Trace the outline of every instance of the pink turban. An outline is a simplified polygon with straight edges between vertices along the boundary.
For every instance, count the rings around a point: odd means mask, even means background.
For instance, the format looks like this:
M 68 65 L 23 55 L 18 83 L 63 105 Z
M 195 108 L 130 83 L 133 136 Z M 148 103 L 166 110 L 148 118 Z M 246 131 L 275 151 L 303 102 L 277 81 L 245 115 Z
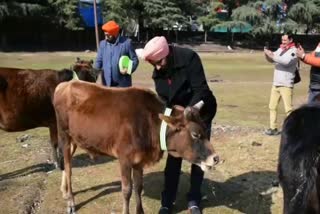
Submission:
M 168 55 L 169 53 L 169 47 L 167 41 L 165 37 L 161 36 L 162 37 L 155 37 L 152 39 L 147 43 L 142 51 L 142 58 L 146 60 L 158 61 L 162 59 Z

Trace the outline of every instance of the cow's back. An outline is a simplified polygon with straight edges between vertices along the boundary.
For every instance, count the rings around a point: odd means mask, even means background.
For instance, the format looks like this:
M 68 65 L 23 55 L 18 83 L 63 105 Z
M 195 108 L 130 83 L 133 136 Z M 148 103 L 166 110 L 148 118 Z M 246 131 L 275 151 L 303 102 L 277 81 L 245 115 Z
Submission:
M 54 99 L 54 104 L 59 125 L 62 130 L 68 130 L 72 138 L 72 140 L 91 153 L 105 154 L 117 157 L 120 155 L 132 155 L 143 152 L 146 158 L 151 159 L 150 156 L 159 154 L 151 154 L 155 147 L 154 143 L 158 141 L 158 133 L 156 133 L 160 126 L 160 120 L 158 116 L 164 109 L 164 105 L 154 93 L 148 90 L 134 87 L 128 88 L 109 88 L 90 83 L 86 83 L 81 81 L 70 81 L 72 82 L 63 83 L 58 86 L 55 92 Z M 132 159 L 141 158 L 140 154 L 139 157 L 129 157 Z M 148 150 L 150 154 L 147 154 Z
M 52 104 L 52 98 L 55 88 L 59 82 L 72 78 L 72 71 L 58 73 L 57 71 L 48 69 L 37 70 L 12 68 L 0 68 L 0 127 L 5 130 L 10 131 L 19 131 L 42 126 L 48 126 L 54 120 L 54 110 Z
M 319 213 L 319 197 L 317 193 L 319 188 L 319 177 L 318 172 L 320 168 L 319 156 L 320 146 L 320 105 L 306 105 L 295 110 L 285 120 L 282 131 L 281 142 L 279 154 L 279 163 L 278 167 L 279 179 L 283 189 L 284 195 L 284 213 Z M 314 206 L 314 201 L 318 205 Z

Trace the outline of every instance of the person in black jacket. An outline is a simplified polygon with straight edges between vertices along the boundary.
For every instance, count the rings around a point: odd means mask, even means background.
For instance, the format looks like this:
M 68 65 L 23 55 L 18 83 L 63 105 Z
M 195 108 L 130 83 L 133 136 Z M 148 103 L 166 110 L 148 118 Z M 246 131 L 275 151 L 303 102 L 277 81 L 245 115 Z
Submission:
M 200 111 L 200 115 L 207 128 L 207 136 L 210 140 L 212 121 L 216 113 L 217 106 L 215 97 L 209 87 L 207 83 L 201 60 L 197 53 L 190 49 L 172 46 L 169 46 L 164 36 L 160 37 L 155 37 L 148 42 L 143 49 L 137 50 L 137 54 L 142 58 L 154 66 L 153 77 L 156 91 L 161 98 L 165 101 L 167 107 L 171 107 L 174 105 L 180 105 L 184 107 L 193 105 L 202 100 L 204 104 Z M 162 193 L 161 202 L 162 206 L 159 211 L 159 214 L 164 214 L 171 213 L 177 190 L 181 169 L 182 159 L 174 157 L 168 154 L 165 171 L 164 189 Z M 201 189 L 204 173 L 199 166 L 192 164 L 190 183 L 190 190 L 187 196 L 188 202 L 188 208 L 190 213 L 195 214 L 201 213 L 199 206 L 201 199 Z

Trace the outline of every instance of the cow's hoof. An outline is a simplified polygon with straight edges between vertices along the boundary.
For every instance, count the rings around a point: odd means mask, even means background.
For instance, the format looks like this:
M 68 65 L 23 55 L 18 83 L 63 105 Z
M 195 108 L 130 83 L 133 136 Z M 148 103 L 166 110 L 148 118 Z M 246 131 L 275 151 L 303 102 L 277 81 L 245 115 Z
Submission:
M 69 207 L 67 209 L 67 214 L 76 214 L 75 209 L 75 207 L 73 206 Z

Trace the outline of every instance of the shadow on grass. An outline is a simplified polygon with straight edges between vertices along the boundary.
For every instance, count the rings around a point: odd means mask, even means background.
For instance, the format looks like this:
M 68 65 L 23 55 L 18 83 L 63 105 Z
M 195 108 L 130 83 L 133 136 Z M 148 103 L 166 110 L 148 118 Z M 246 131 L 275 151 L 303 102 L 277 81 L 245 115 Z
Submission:
M 219 207 L 227 207 L 230 209 L 249 214 L 271 214 L 272 196 L 272 192 L 267 191 L 272 187 L 272 183 L 276 178 L 276 173 L 272 171 L 253 171 L 233 177 L 224 182 L 217 182 L 206 178 L 203 184 L 202 191 L 205 198 L 202 202 L 202 208 Z M 149 173 L 144 176 L 144 188 L 143 197 L 151 197 L 149 198 L 160 200 L 160 195 L 163 185 L 163 172 L 152 172 L 154 173 Z M 115 181 L 107 184 L 99 185 L 75 192 L 75 195 L 81 193 L 85 193 L 89 191 L 96 191 L 103 190 L 89 199 L 75 206 L 77 210 L 89 203 L 99 198 L 112 193 L 121 191 L 121 181 Z M 190 175 L 186 173 L 182 173 L 180 179 L 180 184 L 177 196 L 174 213 L 179 213 L 185 211 L 187 207 L 186 195 L 189 188 L 189 181 Z M 133 196 L 130 200 L 134 200 Z
M 95 196 L 90 198 L 87 200 L 80 203 L 76 205 L 76 210 L 78 210 L 82 207 L 91 202 L 99 198 L 112 193 L 115 192 L 120 192 L 121 190 L 121 182 L 119 181 L 114 181 L 116 182 L 106 183 L 108 184 L 99 185 L 76 192 L 73 194 L 76 195 L 81 193 L 85 193 L 89 191 L 97 191 L 101 189 L 105 189 L 96 195 Z
M 0 175 L 0 181 L 9 179 L 13 179 L 19 177 L 27 176 L 36 173 L 43 172 L 45 173 L 51 171 L 55 169 L 54 165 L 50 163 L 42 163 L 30 166 L 11 172 Z M 80 167 L 78 168 L 94 165 L 103 164 L 115 160 L 114 158 L 105 156 L 98 156 L 95 160 L 91 160 L 87 154 L 79 154 L 72 158 L 73 163 L 73 167 L 75 168 Z
M 107 156 L 98 156 L 93 160 L 90 158 L 88 154 L 84 153 L 76 155 L 72 158 L 72 167 L 75 168 L 80 168 L 89 166 L 102 164 L 110 162 L 114 160 L 115 160 L 115 158 Z
M 0 181 L 9 179 L 13 179 L 19 177 L 21 177 L 33 174 L 36 173 L 43 172 L 45 173 L 54 170 L 55 168 L 52 164 L 46 163 L 40 163 L 42 164 L 38 164 L 27 167 L 11 172 L 0 175 Z
M 237 210 L 243 213 L 252 214 L 271 214 L 272 197 L 272 193 L 268 193 L 268 191 L 272 186 L 272 181 L 276 179 L 276 173 L 272 171 L 252 171 L 229 179 L 225 182 L 216 182 L 209 179 L 205 179 L 202 188 L 202 192 L 205 197 L 201 204 L 202 208 L 207 208 L 211 207 L 224 206 L 234 210 Z M 160 195 L 163 185 L 163 172 L 147 173 L 144 178 L 144 197 L 148 197 L 160 200 Z M 186 194 L 189 189 L 189 183 L 190 175 L 182 172 L 180 179 L 180 183 L 175 206 L 175 211 L 180 212 L 186 210 L 187 208 Z

